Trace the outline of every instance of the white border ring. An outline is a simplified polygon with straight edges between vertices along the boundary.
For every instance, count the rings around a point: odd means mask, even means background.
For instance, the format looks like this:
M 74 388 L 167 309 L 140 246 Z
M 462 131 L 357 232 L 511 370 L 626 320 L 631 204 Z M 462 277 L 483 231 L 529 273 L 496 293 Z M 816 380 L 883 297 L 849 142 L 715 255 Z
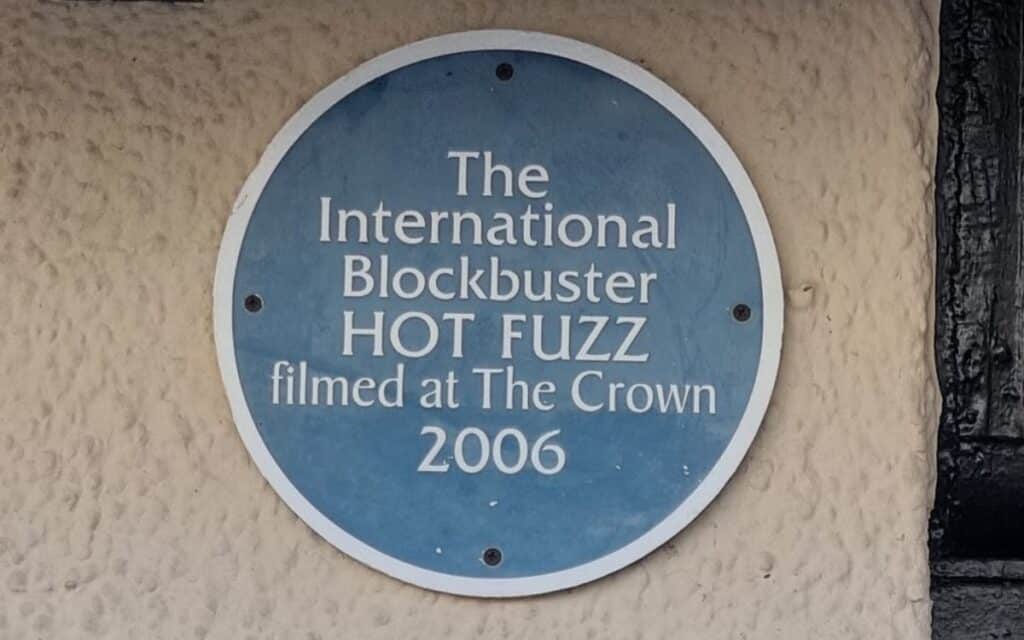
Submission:
M 294 512 L 328 542 L 364 564 L 396 578 L 421 587 L 454 594 L 487 597 L 513 597 L 539 594 L 576 586 L 602 577 L 641 559 L 681 531 L 715 498 L 741 463 L 761 424 L 774 386 L 781 351 L 783 318 L 783 300 L 778 259 L 771 232 L 755 189 L 733 151 L 706 118 L 672 88 L 642 68 L 605 50 L 571 39 L 542 33 L 506 30 L 487 30 L 458 33 L 430 38 L 388 52 L 365 63 L 323 89 L 293 115 L 270 144 L 240 192 L 227 223 L 217 261 L 214 288 L 214 327 L 219 365 L 237 429 L 252 458 L 268 482 Z M 642 536 L 604 557 L 572 568 L 542 575 L 516 578 L 471 578 L 427 570 L 386 555 L 353 537 L 317 510 L 293 485 L 278 466 L 258 433 L 244 397 L 235 360 L 232 315 L 235 271 L 241 245 L 252 212 L 274 170 L 300 135 L 333 105 L 368 82 L 399 68 L 438 56 L 478 50 L 515 50 L 543 53 L 570 59 L 599 69 L 640 90 L 675 115 L 704 145 L 726 176 L 743 208 L 753 240 L 760 269 L 763 301 L 763 332 L 760 359 L 751 395 L 737 431 L 703 482 L 667 517 Z

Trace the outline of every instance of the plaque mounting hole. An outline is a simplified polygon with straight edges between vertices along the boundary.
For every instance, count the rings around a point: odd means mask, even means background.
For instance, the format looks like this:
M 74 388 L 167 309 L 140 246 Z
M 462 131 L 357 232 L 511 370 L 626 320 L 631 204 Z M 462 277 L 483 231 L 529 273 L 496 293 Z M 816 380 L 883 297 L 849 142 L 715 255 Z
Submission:
M 508 63 L 500 63 L 496 68 L 495 72 L 498 79 L 502 81 L 507 81 L 511 79 L 514 74 L 514 67 Z
M 484 550 L 481 558 L 484 564 L 490 567 L 496 567 L 502 562 L 503 556 L 501 550 L 495 547 L 491 547 Z
M 262 298 L 256 294 L 248 294 L 244 300 L 244 308 L 251 313 L 256 313 L 262 310 L 263 304 Z
M 734 319 L 740 322 L 746 322 L 751 318 L 752 312 L 749 306 L 741 303 L 734 306 L 732 312 Z

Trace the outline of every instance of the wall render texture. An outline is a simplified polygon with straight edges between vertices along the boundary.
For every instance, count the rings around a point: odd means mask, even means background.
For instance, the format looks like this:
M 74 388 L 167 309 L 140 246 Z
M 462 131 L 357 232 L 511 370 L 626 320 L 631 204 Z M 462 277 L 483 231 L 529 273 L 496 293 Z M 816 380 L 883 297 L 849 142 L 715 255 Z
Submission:
M 936 417 L 930 339 L 936 3 L 776 1 L 438 3 L 211 0 L 203 5 L 0 0 L 0 412 L 0 638 L 359 638 L 698 638 L 702 639 L 825 638 L 922 639 L 929 637 L 926 529 Z M 282 504 L 251 463 L 234 429 L 216 364 L 211 325 L 211 285 L 220 236 L 235 196 L 273 134 L 316 91 L 370 57 L 426 36 L 488 27 L 533 29 L 579 38 L 642 64 L 690 99 L 720 130 L 742 159 L 763 199 L 780 254 L 786 295 L 786 334 L 779 380 L 763 429 L 741 469 L 715 503 L 676 539 L 634 566 L 589 586 L 546 597 L 494 602 L 439 595 L 402 584 L 359 565 L 320 540 Z

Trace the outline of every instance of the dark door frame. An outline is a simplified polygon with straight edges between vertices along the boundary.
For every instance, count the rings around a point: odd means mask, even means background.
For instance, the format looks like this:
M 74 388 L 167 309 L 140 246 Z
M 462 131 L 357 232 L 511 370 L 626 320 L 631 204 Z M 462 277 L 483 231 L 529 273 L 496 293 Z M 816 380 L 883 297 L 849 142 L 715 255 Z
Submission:
M 943 0 L 940 23 L 940 76 L 937 94 L 939 125 L 936 177 L 936 363 L 943 404 L 939 428 L 936 495 L 930 526 L 934 639 L 1024 638 L 1024 345 L 1024 221 L 1021 190 L 1022 148 L 1022 23 L 1024 4 L 1019 0 Z

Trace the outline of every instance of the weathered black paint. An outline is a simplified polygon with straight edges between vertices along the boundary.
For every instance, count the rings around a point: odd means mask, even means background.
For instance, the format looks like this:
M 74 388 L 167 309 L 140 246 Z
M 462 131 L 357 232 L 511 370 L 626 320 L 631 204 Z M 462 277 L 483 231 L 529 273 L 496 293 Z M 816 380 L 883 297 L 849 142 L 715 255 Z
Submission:
M 1024 638 L 1024 563 L 1013 559 L 1024 559 L 1024 264 L 1024 222 L 1021 195 L 1022 142 L 1021 136 L 1022 2 L 1018 0 L 943 0 L 940 26 L 939 130 L 936 191 L 937 266 L 936 357 L 943 404 L 938 443 L 938 471 L 935 505 L 930 523 L 932 568 L 933 636 L 939 639 Z

